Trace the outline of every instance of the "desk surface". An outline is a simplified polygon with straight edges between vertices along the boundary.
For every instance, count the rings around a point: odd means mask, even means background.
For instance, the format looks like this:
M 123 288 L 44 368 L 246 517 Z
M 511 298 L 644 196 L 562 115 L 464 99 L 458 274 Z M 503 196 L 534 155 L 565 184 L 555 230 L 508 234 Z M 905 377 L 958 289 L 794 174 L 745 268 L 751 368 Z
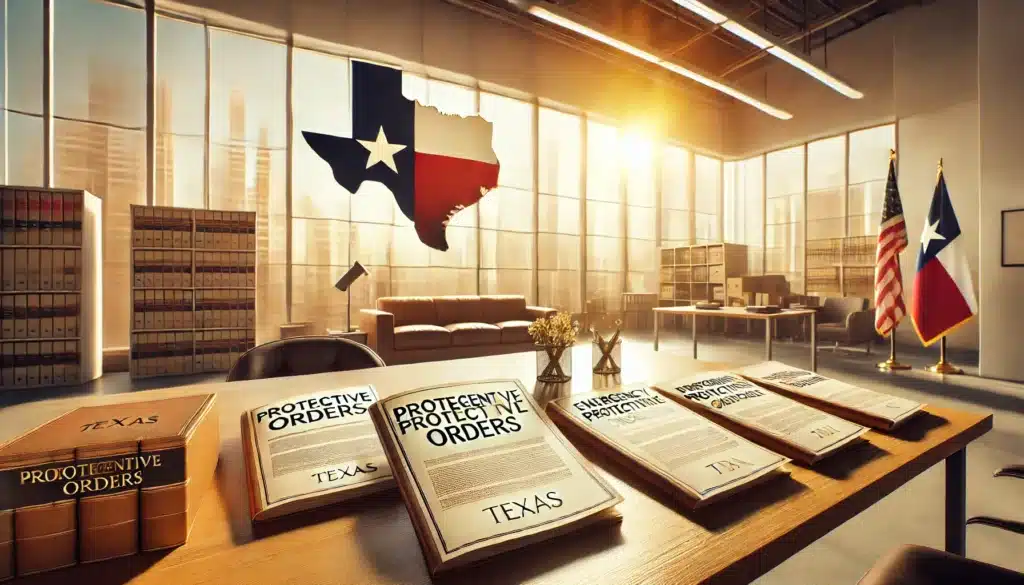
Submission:
M 693 305 L 674 307 L 657 307 L 653 311 L 669 314 L 692 314 L 730 318 L 738 318 L 764 320 L 811 315 L 817 313 L 812 309 L 787 309 L 774 313 L 752 313 L 741 307 L 723 307 L 719 309 L 698 309 Z
M 383 396 L 418 386 L 473 379 L 511 377 L 522 379 L 540 401 L 620 383 L 663 380 L 709 367 L 672 351 L 653 352 L 648 346 L 626 343 L 623 348 L 623 374 L 615 376 L 591 376 L 589 343 L 576 346 L 572 384 L 535 386 L 536 357 L 527 353 L 292 378 L 202 385 L 118 395 L 55 400 L 7 408 L 0 412 L 0 440 L 5 440 L 75 406 L 217 391 L 223 444 L 214 487 L 204 499 L 188 544 L 175 550 L 86 565 L 21 579 L 17 583 L 127 583 L 171 585 L 224 584 L 413 584 L 430 582 L 409 517 L 397 493 L 384 494 L 281 521 L 255 540 L 247 514 L 239 418 L 242 411 L 288 395 L 371 382 Z M 437 582 L 505 584 L 748 583 L 990 429 L 992 415 L 928 407 L 928 414 L 910 422 L 894 436 L 870 432 L 867 443 L 820 462 L 813 470 L 793 465 L 791 477 L 775 480 L 695 513 L 684 510 L 638 481 L 627 471 L 587 449 L 581 449 L 624 495 L 622 524 L 594 528 L 506 554 Z

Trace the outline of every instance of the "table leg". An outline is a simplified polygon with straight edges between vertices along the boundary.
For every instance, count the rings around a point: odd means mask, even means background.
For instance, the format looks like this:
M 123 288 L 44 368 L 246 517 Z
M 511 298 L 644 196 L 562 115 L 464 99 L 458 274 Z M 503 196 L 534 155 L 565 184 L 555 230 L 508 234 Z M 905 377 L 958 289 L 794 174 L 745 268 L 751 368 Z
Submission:
M 654 335 L 654 351 L 658 351 L 659 347 L 659 327 L 660 315 L 656 310 L 653 315 L 654 327 L 653 331 Z
M 695 314 L 691 316 L 691 329 L 693 349 L 693 359 L 697 360 L 697 315 Z
M 765 359 L 770 361 L 772 358 L 772 330 L 773 320 L 768 320 L 765 324 Z
M 810 316 L 810 340 L 811 362 L 811 371 L 816 373 L 817 365 L 817 349 L 816 326 L 816 316 L 813 312 Z
M 965 556 L 966 552 L 966 446 L 945 459 L 945 480 L 946 484 L 945 505 L 945 550 L 950 553 Z

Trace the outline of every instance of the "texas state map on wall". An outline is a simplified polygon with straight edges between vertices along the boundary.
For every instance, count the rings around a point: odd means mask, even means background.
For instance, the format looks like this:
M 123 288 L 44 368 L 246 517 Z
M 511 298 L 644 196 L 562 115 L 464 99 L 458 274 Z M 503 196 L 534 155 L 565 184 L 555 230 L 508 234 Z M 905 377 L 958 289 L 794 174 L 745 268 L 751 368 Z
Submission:
M 449 221 L 455 213 L 478 202 L 485 193 L 497 185 L 499 165 L 491 146 L 492 134 L 491 124 L 482 118 L 448 115 L 404 97 L 402 93 L 402 71 L 392 68 L 352 60 L 352 138 L 303 131 L 303 136 L 310 147 L 331 166 L 335 180 L 349 192 L 355 193 L 364 181 L 379 182 L 389 189 L 402 213 L 413 221 L 419 238 L 426 245 L 441 251 L 447 251 L 446 229 Z

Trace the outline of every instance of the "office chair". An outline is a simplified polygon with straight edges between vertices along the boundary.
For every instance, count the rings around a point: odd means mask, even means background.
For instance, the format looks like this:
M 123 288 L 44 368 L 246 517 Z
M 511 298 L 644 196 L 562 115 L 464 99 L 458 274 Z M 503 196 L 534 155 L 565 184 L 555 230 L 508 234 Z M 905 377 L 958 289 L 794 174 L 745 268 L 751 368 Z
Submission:
M 877 563 L 857 585 L 949 585 L 970 584 L 999 585 L 1024 585 L 1024 574 L 1000 567 L 937 550 L 918 546 L 905 546 L 892 552 Z M 985 516 L 976 516 L 967 520 L 966 524 L 980 524 L 999 528 L 1024 536 L 1024 522 Z M 993 477 L 1008 477 L 1024 479 L 1024 465 L 1014 465 L 996 471 Z
M 272 341 L 251 349 L 241 356 L 230 370 L 226 378 L 228 382 L 351 370 L 386 366 L 383 360 L 370 348 L 362 344 L 343 338 L 320 336 L 305 336 Z

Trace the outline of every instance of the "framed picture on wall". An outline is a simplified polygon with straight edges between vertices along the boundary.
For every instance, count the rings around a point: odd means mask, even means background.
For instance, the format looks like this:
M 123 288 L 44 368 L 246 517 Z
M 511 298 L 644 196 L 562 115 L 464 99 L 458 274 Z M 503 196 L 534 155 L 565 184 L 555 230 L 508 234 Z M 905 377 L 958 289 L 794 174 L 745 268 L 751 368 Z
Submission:
M 1013 266 L 1024 267 L 1024 208 L 1020 209 L 1010 209 L 1001 211 L 1001 266 Z

